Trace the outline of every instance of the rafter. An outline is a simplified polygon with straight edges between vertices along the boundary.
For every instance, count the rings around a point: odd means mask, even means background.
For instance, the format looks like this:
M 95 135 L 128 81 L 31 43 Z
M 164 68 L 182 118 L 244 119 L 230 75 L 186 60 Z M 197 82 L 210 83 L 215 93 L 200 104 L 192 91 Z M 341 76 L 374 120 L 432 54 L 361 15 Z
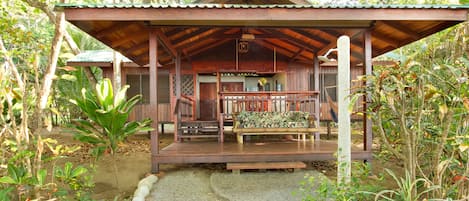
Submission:
M 301 29 L 288 29 L 291 31 L 297 33 L 306 37 L 312 40 L 316 41 L 320 43 L 325 44 L 329 43 L 329 41 L 320 37 L 313 35 L 308 32 Z
M 301 49 L 294 54 L 291 58 L 289 62 L 293 62 L 305 49 L 303 48 Z
M 103 37 L 109 34 L 117 31 L 121 31 L 121 30 L 129 28 L 130 23 L 121 22 L 119 23 L 117 23 L 110 26 L 112 27 L 106 28 L 97 32 L 94 32 L 90 34 L 94 36 L 94 37 L 99 38 Z
M 211 37 L 217 34 L 223 34 L 223 33 L 225 30 L 226 29 L 216 28 L 215 29 L 211 29 L 204 32 L 198 35 L 195 35 L 190 38 L 179 43 L 175 45 L 175 47 L 180 49 L 184 49 L 196 43 L 201 40 Z
M 336 47 L 337 45 L 337 41 L 335 40 L 333 41 L 332 41 L 327 45 L 317 52 L 317 55 L 321 55 L 325 54 L 328 50 Z M 347 33 L 343 35 L 349 35 L 351 41 L 352 40 L 356 38 L 356 37 L 361 36 L 362 30 L 358 31 L 355 31 L 351 33 L 347 34 Z M 337 37 L 336 35 L 335 37 Z
M 142 49 L 146 47 L 148 47 L 148 41 L 144 41 L 142 42 L 138 44 L 137 44 L 131 48 L 127 49 L 126 52 L 131 53 L 138 50 Z
M 411 27 L 407 27 L 399 23 L 392 21 L 380 21 L 380 23 L 382 23 L 387 26 L 393 29 L 394 30 L 409 36 L 410 37 L 414 40 L 418 40 L 418 39 L 422 38 L 419 34 L 411 29 Z
M 155 30 L 158 36 L 158 38 L 162 44 L 171 56 L 175 58 L 177 54 L 176 48 L 173 45 L 169 39 L 161 30 L 162 29 L 158 29 L 156 30 Z
M 290 58 L 295 55 L 296 52 L 289 50 L 278 45 L 270 41 L 266 40 L 254 40 L 254 42 L 258 44 L 263 46 L 272 50 L 275 48 L 278 52 Z M 299 57 L 303 57 L 302 58 L 307 60 L 311 60 L 312 59 L 300 54 Z
M 146 38 L 148 37 L 148 33 L 144 32 L 137 32 L 136 34 L 116 41 L 111 43 L 111 46 L 114 47 L 118 47 L 132 41 L 139 41 L 141 39 Z
M 194 37 L 195 36 L 200 35 L 206 32 L 210 31 L 210 29 L 206 28 L 202 28 L 198 29 L 191 31 L 191 29 L 184 30 L 183 33 L 186 33 L 183 36 L 176 40 L 173 40 L 173 42 L 177 47 L 178 45 L 178 44 L 182 43 Z
M 399 46 L 398 40 L 391 38 L 389 36 L 381 34 L 381 33 L 374 31 L 372 34 L 372 38 L 374 38 L 381 41 L 386 43 L 394 48 L 400 47 Z
M 287 41 L 288 42 L 300 48 L 300 49 L 302 48 L 308 50 L 312 52 L 315 52 L 319 49 L 313 46 L 308 46 L 305 41 L 300 40 L 284 33 L 275 29 L 271 29 L 267 31 L 271 32 L 273 34 L 278 36 L 278 38 L 282 38 L 282 37 L 286 39 Z
M 208 50 L 219 46 L 226 43 L 232 39 L 223 39 L 225 40 L 220 40 L 216 42 L 206 46 L 202 48 L 198 48 L 198 49 L 194 51 L 189 53 L 188 56 L 191 57 L 199 54 L 204 52 Z

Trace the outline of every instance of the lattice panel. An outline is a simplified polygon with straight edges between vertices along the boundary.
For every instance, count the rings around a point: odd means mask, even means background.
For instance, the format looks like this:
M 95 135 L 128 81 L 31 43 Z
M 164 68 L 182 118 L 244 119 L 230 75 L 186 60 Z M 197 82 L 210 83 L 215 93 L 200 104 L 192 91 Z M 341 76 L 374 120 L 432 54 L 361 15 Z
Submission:
M 181 75 L 181 94 L 192 96 L 194 95 L 194 84 L 193 75 Z M 176 96 L 176 77 L 173 73 L 172 77 L 173 95 Z

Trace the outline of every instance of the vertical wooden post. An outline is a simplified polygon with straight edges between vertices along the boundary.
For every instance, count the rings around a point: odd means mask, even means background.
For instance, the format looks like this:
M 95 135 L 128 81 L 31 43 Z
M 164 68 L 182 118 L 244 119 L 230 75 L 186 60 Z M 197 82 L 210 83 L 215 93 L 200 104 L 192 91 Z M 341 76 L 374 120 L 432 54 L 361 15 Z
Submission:
M 216 91 L 217 95 L 216 96 L 216 105 L 217 109 L 216 110 L 217 114 L 217 118 L 219 125 L 219 142 L 223 143 L 224 139 L 223 133 L 224 127 L 223 120 L 224 122 L 224 114 L 220 113 L 222 112 L 221 106 L 222 108 L 221 97 L 220 92 L 222 91 L 221 86 L 221 75 L 219 71 L 217 71 L 216 76 L 217 77 L 216 86 L 217 90 Z
M 367 94 L 364 98 L 364 119 L 363 118 L 364 124 L 364 150 L 367 151 L 371 151 L 372 149 L 372 122 L 370 118 L 366 113 L 367 107 L 371 100 L 370 94 Z M 364 45 L 365 43 L 364 51 L 365 59 L 364 57 L 365 75 L 368 76 L 372 74 L 372 51 L 371 34 L 371 30 L 366 30 L 364 33 Z M 369 86 L 371 83 L 367 81 L 365 86 Z
M 158 124 L 158 108 L 157 91 L 158 87 L 157 84 L 157 80 L 158 76 L 157 75 L 158 51 L 158 47 L 157 43 L 158 39 L 157 33 L 153 30 L 150 30 L 149 35 L 149 78 L 150 78 L 149 82 L 150 86 L 149 85 L 150 91 L 150 104 L 153 111 L 153 121 L 152 126 L 155 130 L 151 131 L 151 145 L 152 165 L 151 169 L 152 173 L 159 173 L 159 164 L 156 158 L 159 152 L 159 147 Z
M 180 135 L 180 131 L 179 129 L 181 121 L 181 114 L 182 106 L 180 100 L 181 102 L 181 54 L 179 51 L 176 56 L 175 75 L 175 84 L 176 90 L 175 88 L 176 96 L 176 104 L 180 104 L 176 106 L 177 110 L 175 115 L 176 115 L 175 119 L 174 128 L 174 141 L 177 142 L 180 140 L 178 136 Z
M 350 38 L 347 36 L 342 36 L 337 39 L 338 51 L 338 71 L 337 82 L 338 96 L 337 100 L 338 102 L 338 151 L 337 155 L 338 165 L 338 173 L 337 177 L 338 181 L 338 184 L 346 184 L 350 183 L 351 177 L 351 125 L 350 112 L 348 111 L 348 107 L 350 103 Z
M 315 55 L 313 63 L 314 77 L 314 91 L 320 92 L 319 84 L 319 75 L 320 73 L 319 64 L 320 66 L 318 57 L 317 59 L 317 53 L 316 56 Z M 320 93 L 317 96 L 315 103 L 315 109 L 314 107 L 315 113 L 316 123 L 319 128 L 320 124 L 320 97 Z M 320 135 L 319 131 L 315 133 L 315 138 L 316 140 L 320 140 Z
M 221 84 L 221 75 L 219 71 L 217 71 L 216 74 L 216 100 L 217 98 L 216 107 L 217 107 L 216 112 L 216 118 L 219 122 L 220 118 L 221 110 L 220 100 Z

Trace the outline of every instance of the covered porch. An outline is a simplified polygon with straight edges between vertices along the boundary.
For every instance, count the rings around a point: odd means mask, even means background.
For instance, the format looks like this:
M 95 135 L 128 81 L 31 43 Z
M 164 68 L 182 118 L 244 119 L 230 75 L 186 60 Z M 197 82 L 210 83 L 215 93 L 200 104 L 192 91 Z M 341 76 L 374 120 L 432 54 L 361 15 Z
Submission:
M 158 172 L 159 163 L 214 163 L 237 162 L 333 160 L 338 144 L 320 140 L 318 134 L 313 142 L 270 142 L 235 144 L 224 141 L 224 126 L 232 121 L 232 114 L 241 111 L 307 111 L 317 122 L 331 120 L 329 113 L 331 107 L 325 99 L 327 88 L 326 78 L 340 82 L 334 74 L 334 69 L 326 67 L 318 58 L 337 46 L 337 38 L 343 35 L 350 36 L 351 74 L 352 79 L 362 75 L 372 75 L 372 58 L 464 21 L 467 17 L 467 8 L 459 6 L 348 6 L 338 7 L 303 5 L 239 5 L 217 4 L 182 5 L 109 5 L 105 6 L 61 4 L 56 9 L 64 11 L 67 20 L 133 61 L 140 75 L 148 75 L 147 82 L 141 76 L 140 83 L 147 83 L 141 89 L 147 93 L 148 100 L 136 113 L 140 114 L 138 118 L 151 117 L 155 129 L 165 114 L 176 127 L 174 134 L 174 144 L 160 149 L 158 130 L 151 133 L 152 155 L 152 172 Z M 217 141 L 198 142 L 182 140 L 193 126 L 186 126 L 189 130 L 184 130 L 184 123 L 200 121 L 215 122 Z M 355 117 L 363 121 L 363 149 L 353 148 L 352 158 L 370 160 L 372 144 L 372 123 L 366 115 Z M 161 113 L 159 98 L 162 90 L 167 97 L 168 107 L 167 112 Z M 356 103 L 355 112 L 364 112 L 368 103 L 366 97 Z M 159 81 L 162 71 L 167 78 L 166 88 L 162 89 Z M 258 87 L 256 83 L 262 77 L 270 84 Z M 367 83 L 353 83 L 353 88 Z

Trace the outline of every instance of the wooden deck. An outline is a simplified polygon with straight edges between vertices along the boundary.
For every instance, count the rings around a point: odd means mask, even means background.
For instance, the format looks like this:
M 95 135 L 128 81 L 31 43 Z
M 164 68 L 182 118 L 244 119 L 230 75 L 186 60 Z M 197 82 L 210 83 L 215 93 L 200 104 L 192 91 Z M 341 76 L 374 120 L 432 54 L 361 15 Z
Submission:
M 290 141 L 286 142 L 244 143 L 246 144 L 230 143 L 206 142 L 193 142 L 173 143 L 162 149 L 154 158 L 158 164 L 171 163 L 218 163 L 241 162 L 267 162 L 290 161 L 308 161 L 331 160 L 335 159 L 334 154 L 337 150 L 337 143 L 326 141 L 312 142 L 301 142 Z M 357 160 L 370 160 L 372 155 L 371 152 L 365 151 L 356 147 L 352 147 L 352 159 Z

